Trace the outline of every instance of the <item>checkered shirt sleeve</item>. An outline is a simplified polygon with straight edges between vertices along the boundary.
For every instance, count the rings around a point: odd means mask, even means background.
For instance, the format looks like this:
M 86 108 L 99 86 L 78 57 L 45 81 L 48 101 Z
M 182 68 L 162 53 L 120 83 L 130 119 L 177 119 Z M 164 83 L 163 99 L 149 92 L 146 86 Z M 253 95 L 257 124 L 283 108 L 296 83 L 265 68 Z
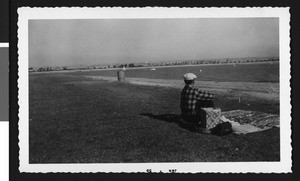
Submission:
M 212 100 L 213 98 L 213 94 L 201 91 L 198 89 L 196 90 L 197 94 L 197 100 Z

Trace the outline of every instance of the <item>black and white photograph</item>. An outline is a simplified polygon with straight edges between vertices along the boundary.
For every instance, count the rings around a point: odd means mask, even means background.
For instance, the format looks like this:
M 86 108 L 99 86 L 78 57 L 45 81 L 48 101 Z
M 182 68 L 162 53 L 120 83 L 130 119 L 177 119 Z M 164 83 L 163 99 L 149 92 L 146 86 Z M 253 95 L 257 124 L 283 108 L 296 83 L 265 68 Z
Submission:
M 0 180 L 8 181 L 8 161 L 9 163 L 8 155 L 9 151 L 8 147 L 9 143 L 8 132 L 9 125 L 8 123 L 9 117 L 8 119 L 9 109 L 8 103 L 9 97 L 8 99 L 9 91 L 8 84 L 9 78 L 8 74 L 9 48 L 8 43 L 4 43 L 0 42 L 0 146 L 0 161 L 1 159 L 0 166 Z
M 288 8 L 78 8 L 35 8 L 23 7 L 18 9 L 19 96 L 19 146 L 20 172 L 130 172 L 197 173 L 202 172 L 241 173 L 291 173 L 291 116 L 290 93 L 289 12 Z
M 0 121 L 8 121 L 8 111 L 9 113 L 8 104 L 8 93 L 9 95 L 8 82 L 9 78 L 8 76 L 8 72 L 9 50 L 8 43 L 0 43 L 0 86 Z

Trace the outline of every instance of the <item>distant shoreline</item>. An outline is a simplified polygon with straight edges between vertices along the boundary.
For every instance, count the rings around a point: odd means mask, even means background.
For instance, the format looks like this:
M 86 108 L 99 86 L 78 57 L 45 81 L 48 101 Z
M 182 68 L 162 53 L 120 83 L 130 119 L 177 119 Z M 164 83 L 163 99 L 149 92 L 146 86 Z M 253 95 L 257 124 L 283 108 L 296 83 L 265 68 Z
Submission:
M 143 69 L 150 69 L 155 68 L 153 69 L 160 68 L 164 68 L 183 67 L 200 66 L 211 66 L 228 65 L 239 65 L 256 64 L 277 64 L 280 62 L 278 61 L 266 61 L 262 62 L 254 62 L 236 63 L 232 63 L 214 64 L 201 64 L 183 65 L 179 65 L 161 66 L 157 66 L 139 67 L 131 67 L 126 69 L 125 72 L 126 70 Z M 122 68 L 109 68 L 105 69 L 93 69 L 75 70 L 61 70 L 37 72 L 29 72 L 29 74 L 49 73 L 59 73 L 76 72 L 94 71 L 117 70 L 122 70 Z

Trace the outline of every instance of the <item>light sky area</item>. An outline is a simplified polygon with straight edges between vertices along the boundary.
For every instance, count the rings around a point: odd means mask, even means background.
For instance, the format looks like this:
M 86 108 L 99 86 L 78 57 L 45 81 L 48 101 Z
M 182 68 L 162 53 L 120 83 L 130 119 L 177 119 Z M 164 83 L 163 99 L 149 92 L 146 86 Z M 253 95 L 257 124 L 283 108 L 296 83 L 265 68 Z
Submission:
M 62 66 L 93 65 L 142 62 L 153 62 L 177 60 L 197 60 L 219 58 L 252 57 L 279 57 L 279 18 L 192 18 L 190 19 L 128 19 L 68 20 L 29 20 L 29 66 L 37 67 L 44 66 Z

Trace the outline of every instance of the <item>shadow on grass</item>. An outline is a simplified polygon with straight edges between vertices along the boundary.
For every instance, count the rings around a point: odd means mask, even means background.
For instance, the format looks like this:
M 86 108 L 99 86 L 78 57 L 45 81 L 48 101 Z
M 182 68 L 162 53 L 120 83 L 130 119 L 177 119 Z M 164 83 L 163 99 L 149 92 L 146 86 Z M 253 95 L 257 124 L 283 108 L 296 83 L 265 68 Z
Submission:
M 171 123 L 175 123 L 179 125 L 178 126 L 184 129 L 186 129 L 192 132 L 196 132 L 195 131 L 192 125 L 183 124 L 181 121 L 181 115 L 175 114 L 165 114 L 155 115 L 151 113 L 142 113 L 138 115 L 145 116 L 158 120 L 167 122 Z

